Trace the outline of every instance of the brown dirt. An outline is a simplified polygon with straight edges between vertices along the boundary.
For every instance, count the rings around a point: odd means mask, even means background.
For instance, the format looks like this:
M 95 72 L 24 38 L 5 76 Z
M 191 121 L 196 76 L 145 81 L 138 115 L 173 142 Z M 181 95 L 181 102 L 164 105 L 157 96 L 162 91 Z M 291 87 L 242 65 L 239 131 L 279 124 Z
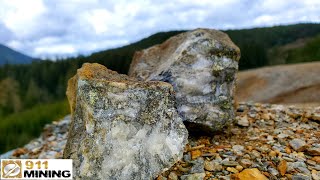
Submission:
M 318 93 L 320 90 L 320 84 L 310 85 L 312 86 L 303 87 L 299 88 L 290 92 L 284 92 L 283 94 L 279 94 L 279 95 L 270 100 L 270 103 L 276 104 L 283 103 L 287 104 L 290 103 L 298 103 L 296 102 L 303 103 L 314 103 L 318 102 L 320 103 L 319 93 Z
M 307 63 L 288 65 L 273 66 L 251 70 L 239 72 L 237 76 L 238 76 L 236 96 L 238 101 L 242 102 L 249 101 L 265 103 L 288 104 L 301 105 L 306 104 L 318 106 L 320 105 L 320 62 L 313 62 L 311 63 Z

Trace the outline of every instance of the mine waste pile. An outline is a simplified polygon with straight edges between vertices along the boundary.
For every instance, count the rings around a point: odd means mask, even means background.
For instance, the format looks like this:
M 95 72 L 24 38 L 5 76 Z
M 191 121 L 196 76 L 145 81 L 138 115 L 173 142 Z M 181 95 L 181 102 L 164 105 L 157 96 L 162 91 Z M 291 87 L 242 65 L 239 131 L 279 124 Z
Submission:
M 78 71 L 76 75 L 69 80 L 67 94 L 71 110 L 71 115 L 45 126 L 42 135 L 25 146 L 6 153 L 1 158 L 43 158 L 55 159 L 64 158 L 73 159 L 74 170 L 74 179 L 128 179 L 187 180 L 217 179 L 260 180 L 269 179 L 320 180 L 320 108 L 301 108 L 290 106 L 243 102 L 245 103 L 235 103 L 236 74 L 240 57 L 240 50 L 227 35 L 219 31 L 206 29 L 197 29 L 172 37 L 163 43 L 135 53 L 129 72 L 129 76 L 112 71 L 101 65 L 85 63 Z

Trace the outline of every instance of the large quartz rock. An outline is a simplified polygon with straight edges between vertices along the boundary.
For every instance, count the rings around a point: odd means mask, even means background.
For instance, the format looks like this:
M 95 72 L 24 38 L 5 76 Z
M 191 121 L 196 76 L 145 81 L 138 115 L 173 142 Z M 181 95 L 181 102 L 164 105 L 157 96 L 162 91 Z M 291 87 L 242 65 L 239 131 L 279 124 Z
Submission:
M 67 143 L 64 152 L 64 158 L 70 158 L 74 160 L 74 169 L 75 179 L 151 179 L 156 177 L 160 173 L 170 167 L 182 157 L 184 147 L 187 142 L 187 131 L 175 108 L 173 87 L 169 84 L 164 82 L 140 82 L 130 78 L 125 75 L 120 75 L 99 64 L 84 64 L 82 68 L 78 70 L 76 76 L 70 79 L 68 85 L 67 94 L 70 104 L 72 112 L 72 120 Z
M 130 76 L 135 77 L 141 80 L 151 81 L 156 80 L 168 82 L 172 84 L 176 93 L 176 98 L 178 111 L 186 122 L 186 125 L 190 126 L 190 130 L 195 129 L 194 126 L 201 126 L 203 130 L 221 130 L 224 125 L 234 120 L 234 104 L 235 74 L 238 69 L 238 61 L 240 57 L 240 50 L 230 39 L 225 33 L 219 31 L 206 29 L 196 29 L 196 30 L 180 34 L 171 38 L 163 43 L 135 53 L 129 72 Z

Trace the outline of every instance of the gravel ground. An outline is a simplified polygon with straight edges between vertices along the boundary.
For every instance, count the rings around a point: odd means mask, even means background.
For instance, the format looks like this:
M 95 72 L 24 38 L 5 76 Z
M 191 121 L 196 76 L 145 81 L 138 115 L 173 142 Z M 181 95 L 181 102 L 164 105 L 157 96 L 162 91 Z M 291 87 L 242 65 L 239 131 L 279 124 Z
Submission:
M 265 179 L 320 180 L 320 107 L 316 108 L 305 109 L 293 107 L 287 107 L 280 105 L 256 104 L 244 103 L 239 105 L 237 112 L 236 123 L 224 132 L 219 132 L 209 136 L 199 135 L 190 137 L 189 142 L 185 150 L 183 159 L 161 175 L 157 179 L 161 180 L 172 179 L 190 180 L 205 179 Z M 70 120 L 69 116 L 58 122 L 54 122 L 46 126 L 41 136 L 23 147 L 9 152 L 1 156 L 1 158 L 61 158 L 66 141 L 68 127 Z

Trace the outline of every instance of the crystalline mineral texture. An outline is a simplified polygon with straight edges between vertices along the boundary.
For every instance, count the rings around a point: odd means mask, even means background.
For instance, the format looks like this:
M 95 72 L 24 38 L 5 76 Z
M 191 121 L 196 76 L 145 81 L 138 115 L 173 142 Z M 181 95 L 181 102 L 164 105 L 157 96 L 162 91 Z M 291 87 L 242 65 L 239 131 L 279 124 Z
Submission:
M 160 173 L 169 168 L 177 161 L 182 158 L 184 146 L 187 142 L 187 137 L 188 133 L 174 106 L 174 93 L 171 85 L 164 82 L 141 82 L 107 69 L 106 67 L 98 64 L 84 64 L 82 68 L 78 70 L 76 76 L 70 79 L 68 85 L 67 94 L 72 113 L 72 120 L 67 143 L 64 152 L 64 158 L 70 158 L 74 160 L 74 169 L 75 179 L 151 179 L 156 177 Z
M 213 131 L 220 130 L 227 124 L 233 122 L 234 118 L 234 107 L 235 75 L 238 69 L 238 62 L 240 58 L 240 50 L 230 39 L 225 33 L 219 31 L 206 29 L 196 29 L 196 30 L 180 34 L 169 39 L 163 43 L 135 53 L 129 72 L 130 76 L 135 77 L 141 80 L 151 81 L 155 80 L 168 82 L 172 84 L 176 93 L 177 108 L 185 123 L 192 130 L 202 126 L 202 130 L 206 130 Z

